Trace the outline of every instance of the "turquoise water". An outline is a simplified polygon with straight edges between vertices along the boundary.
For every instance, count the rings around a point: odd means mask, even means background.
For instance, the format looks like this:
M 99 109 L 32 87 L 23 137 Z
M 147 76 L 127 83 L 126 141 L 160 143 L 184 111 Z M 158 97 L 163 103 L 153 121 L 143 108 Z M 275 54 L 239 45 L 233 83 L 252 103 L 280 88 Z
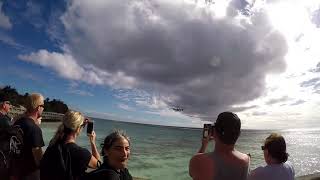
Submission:
M 95 123 L 95 131 L 97 135 L 97 144 L 102 143 L 104 137 L 114 129 L 123 129 L 131 138 L 131 158 L 129 162 L 129 169 L 132 175 L 136 177 L 143 177 L 149 179 L 155 179 L 178 180 L 191 179 L 188 174 L 188 167 L 189 161 L 193 154 L 197 151 L 200 146 L 202 133 L 201 129 L 179 128 L 157 126 L 110 121 L 106 120 L 94 119 Z M 287 141 L 288 151 L 290 155 L 289 160 L 293 165 L 298 176 L 316 172 L 320 172 L 320 130 L 298 130 L 294 131 L 275 131 L 282 134 Z M 249 130 L 243 130 L 237 144 L 236 148 L 242 152 L 252 154 L 252 159 L 251 166 L 254 168 L 260 165 L 265 165 L 262 152 L 260 149 L 264 139 L 273 131 Z M 54 133 L 58 123 L 42 123 L 43 132 L 46 146 Z M 79 145 L 89 148 L 88 140 L 84 131 L 77 141 Z M 208 150 L 213 149 L 213 143 Z

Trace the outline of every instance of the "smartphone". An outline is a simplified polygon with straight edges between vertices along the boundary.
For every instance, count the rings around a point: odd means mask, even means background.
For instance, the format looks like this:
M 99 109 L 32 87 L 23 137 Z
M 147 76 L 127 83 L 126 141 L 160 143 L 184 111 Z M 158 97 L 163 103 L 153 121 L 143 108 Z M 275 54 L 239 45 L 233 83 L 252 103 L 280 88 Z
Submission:
M 87 134 L 92 134 L 93 130 L 93 122 L 91 121 L 89 121 L 87 125 Z
M 207 138 L 210 134 L 211 128 L 211 124 L 204 124 L 203 131 L 203 138 Z

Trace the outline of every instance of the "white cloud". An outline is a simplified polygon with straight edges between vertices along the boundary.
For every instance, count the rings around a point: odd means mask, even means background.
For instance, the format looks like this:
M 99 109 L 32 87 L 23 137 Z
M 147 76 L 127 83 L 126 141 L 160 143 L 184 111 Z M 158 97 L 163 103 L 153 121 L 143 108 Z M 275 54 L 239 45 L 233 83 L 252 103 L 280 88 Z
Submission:
M 126 88 L 130 87 L 131 85 L 135 83 L 133 78 L 126 77 L 124 73 L 120 71 L 114 74 L 111 74 L 105 71 L 102 71 L 97 68 L 90 66 L 80 66 L 74 58 L 70 54 L 66 54 L 54 52 L 49 52 L 46 50 L 39 50 L 38 52 L 32 53 L 28 55 L 21 55 L 17 56 L 22 60 L 38 64 L 45 67 L 51 68 L 57 72 L 61 76 L 68 79 L 73 80 L 83 81 L 89 84 L 107 85 L 111 86 L 115 88 L 119 87 Z
M 91 92 L 83 91 L 85 90 L 75 89 L 72 89 L 68 90 L 68 93 L 74 94 L 82 96 L 94 96 Z
M 134 108 L 122 103 L 119 103 L 118 106 L 119 108 L 127 111 L 135 111 L 135 108 Z
M 6 16 L 2 10 L 2 6 L 3 4 L 4 3 L 0 2 L 0 28 L 7 29 L 11 29 L 12 27 L 12 25 L 8 16 Z

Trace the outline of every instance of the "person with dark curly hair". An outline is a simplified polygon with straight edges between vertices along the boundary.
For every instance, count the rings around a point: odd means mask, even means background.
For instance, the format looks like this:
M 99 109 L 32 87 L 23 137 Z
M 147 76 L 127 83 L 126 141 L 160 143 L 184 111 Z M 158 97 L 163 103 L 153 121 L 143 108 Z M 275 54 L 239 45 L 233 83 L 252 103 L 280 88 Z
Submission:
M 83 180 L 131 180 L 133 179 L 127 168 L 127 164 L 130 156 L 130 139 L 123 131 L 119 130 L 115 130 L 115 131 L 108 135 L 104 140 L 102 147 L 101 153 L 103 157 L 103 163 L 100 168 L 88 174 Z
M 279 134 L 275 133 L 273 133 L 267 137 L 264 144 L 261 148 L 263 150 L 264 154 L 264 158 L 267 165 L 263 167 L 259 167 L 252 171 L 249 178 L 251 180 L 271 180 L 269 179 L 276 180 L 294 180 L 295 172 L 293 166 L 289 163 L 287 161 L 289 156 L 286 150 L 286 143 L 284 137 Z

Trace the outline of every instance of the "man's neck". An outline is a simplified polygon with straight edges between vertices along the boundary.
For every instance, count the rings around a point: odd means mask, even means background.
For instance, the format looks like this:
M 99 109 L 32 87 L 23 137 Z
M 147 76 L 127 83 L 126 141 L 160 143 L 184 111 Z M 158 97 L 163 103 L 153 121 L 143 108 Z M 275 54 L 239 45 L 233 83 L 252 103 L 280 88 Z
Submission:
M 282 163 L 277 160 L 271 157 L 271 158 L 268 159 L 267 164 L 270 165 L 280 164 Z
M 220 143 L 216 143 L 215 145 L 214 152 L 221 153 L 228 153 L 233 151 L 234 149 L 234 145 L 227 145 Z

